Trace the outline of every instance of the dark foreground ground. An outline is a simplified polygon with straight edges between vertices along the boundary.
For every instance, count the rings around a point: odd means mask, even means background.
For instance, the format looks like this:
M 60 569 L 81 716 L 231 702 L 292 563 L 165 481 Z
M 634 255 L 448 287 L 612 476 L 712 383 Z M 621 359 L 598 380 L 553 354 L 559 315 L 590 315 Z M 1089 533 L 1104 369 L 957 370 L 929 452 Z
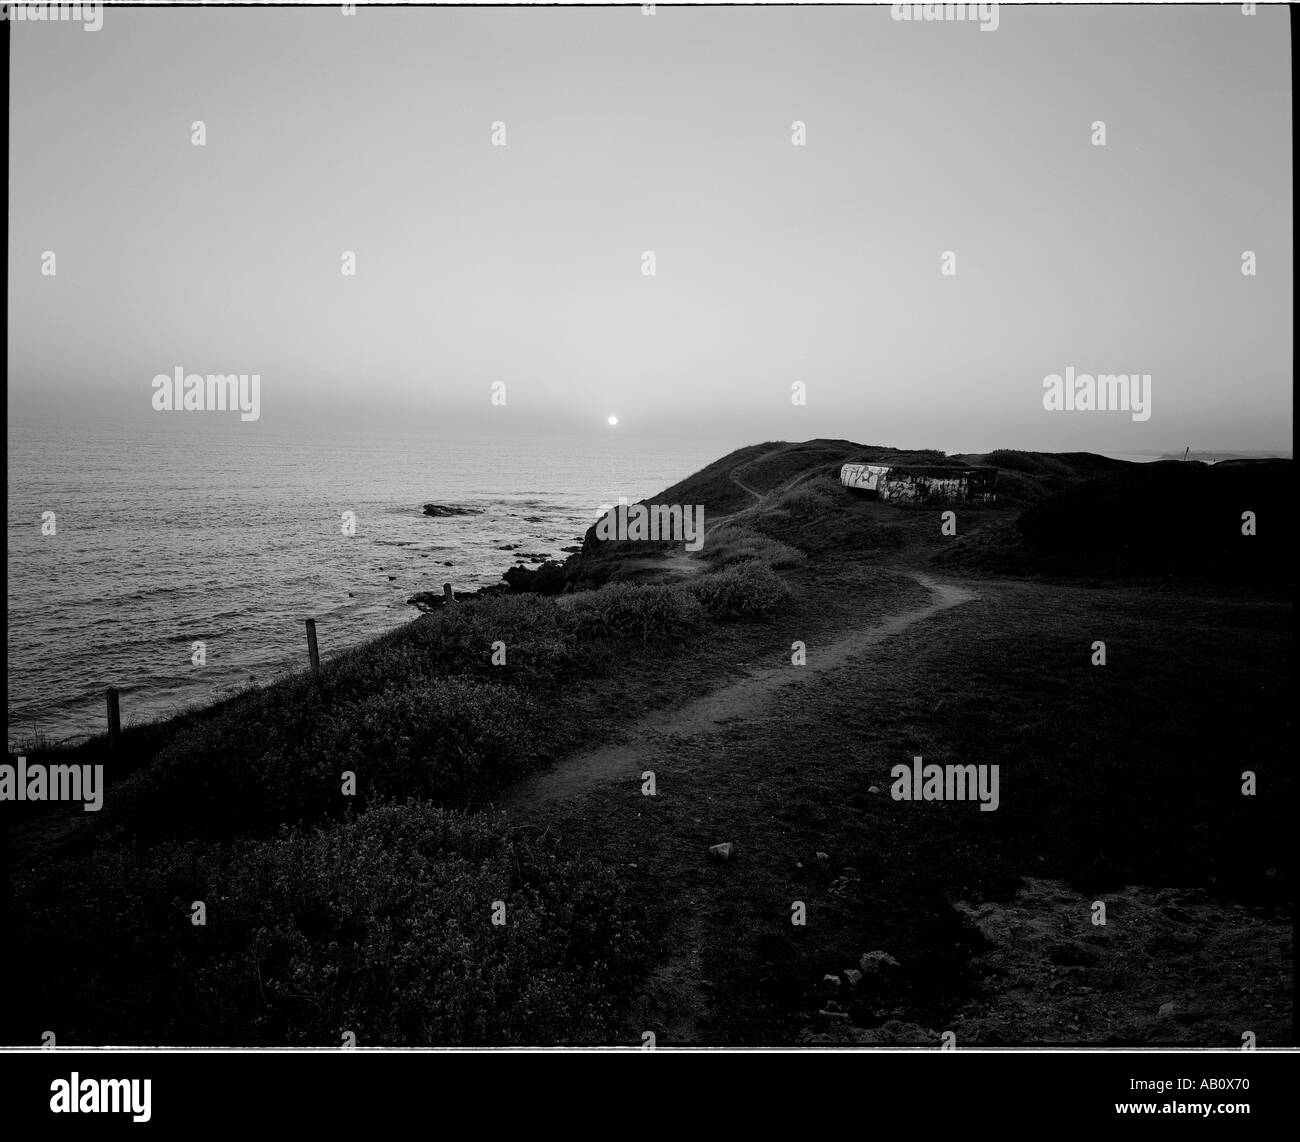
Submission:
M 983 580 L 971 601 L 937 612 L 830 670 L 815 669 L 824 642 L 810 637 L 805 672 L 789 665 L 789 643 L 806 632 L 793 620 L 751 664 L 789 677 L 750 708 L 677 733 L 671 708 L 636 733 L 620 772 L 576 795 L 549 801 L 545 781 L 530 791 L 537 801 L 511 811 L 614 863 L 653 915 L 663 948 L 627 1030 L 654 1029 L 667 1042 L 744 1043 L 821 1041 L 936 1043 L 945 1029 L 967 1043 L 1175 1043 L 1238 1045 L 1248 1029 L 1263 1043 L 1288 1042 L 1291 1024 L 1291 924 L 1283 794 L 1288 779 L 1278 741 L 1289 657 L 1284 604 L 1140 590 L 1088 589 Z M 984 814 L 971 804 L 894 802 L 889 796 L 890 767 L 920 754 L 928 761 L 1000 764 L 1001 808 Z M 893 956 L 854 984 L 842 974 L 874 950 Z M 736 846 L 732 862 L 709 861 L 706 847 L 727 840 Z M 1245 768 L 1274 793 L 1242 797 Z M 887 591 L 888 578 L 864 568 L 862 590 Z M 1092 640 L 1107 642 L 1108 665 L 1090 666 Z M 793 901 L 807 904 L 806 927 L 789 922 Z M 657 797 L 640 794 L 644 770 L 655 772 Z M 1106 902 L 1107 924 L 1093 925 L 1093 901 Z
M 1091 547 L 1072 575 L 1051 499 L 1094 476 L 1016 457 L 1002 505 L 958 508 L 958 537 L 940 535 L 939 509 L 898 507 L 846 497 L 828 477 L 856 445 L 821 443 L 743 450 L 661 497 L 664 502 L 705 502 L 714 523 L 701 560 L 675 551 L 587 551 L 562 572 L 608 583 L 597 595 L 482 600 L 421 621 L 338 665 L 319 687 L 300 680 L 169 726 L 138 731 L 114 760 L 121 778 L 102 815 L 54 811 L 9 821 L 9 968 L 42 965 L 6 1012 L 4 1042 L 30 1042 L 57 1026 L 61 1042 L 331 1042 L 350 1028 L 362 1043 L 595 1042 L 681 1044 L 905 1043 L 974 1045 L 1163 1044 L 1239 1047 L 1246 1031 L 1262 1046 L 1292 1043 L 1291 617 L 1288 575 L 1243 573 L 1165 574 L 1131 546 L 1120 565 L 1100 565 Z M 890 769 L 919 755 L 928 763 L 999 765 L 1000 807 L 892 801 Z M 485 650 L 497 636 L 511 646 L 511 666 L 492 671 Z M 1095 530 L 1111 518 L 1087 499 L 1068 508 Z M 361 775 L 361 797 L 339 799 L 339 774 Z M 1027 504 L 1037 512 L 1045 539 L 1015 524 Z M 209 903 L 206 927 L 189 922 L 193 900 Z M 735 846 L 727 862 L 707 852 L 721 841 Z M 75 759 L 104 756 L 92 742 Z

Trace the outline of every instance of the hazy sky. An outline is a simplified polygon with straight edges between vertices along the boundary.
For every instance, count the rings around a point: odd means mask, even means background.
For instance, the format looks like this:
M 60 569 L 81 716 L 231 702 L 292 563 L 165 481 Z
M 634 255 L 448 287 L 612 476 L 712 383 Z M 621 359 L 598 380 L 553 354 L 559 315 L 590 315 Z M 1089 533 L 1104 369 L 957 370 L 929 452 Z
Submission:
M 607 9 L 240 9 L 107 10 L 97 33 L 73 24 L 11 24 L 9 367 L 10 412 L 157 418 L 150 381 L 159 372 L 260 373 L 263 425 L 298 422 L 606 432 L 605 417 L 619 415 L 619 432 L 734 436 L 737 441 L 842 436 L 872 443 L 978 452 L 998 446 L 1045 449 L 1291 448 L 1292 378 L 1290 52 L 1285 8 L 1195 7 L 1001 7 L 999 25 L 895 22 L 889 8 Z M 1150 373 L 1152 414 L 1044 412 L 1043 378 L 1070 366 L 1083 373 Z M 340 273 L 343 250 L 357 252 L 357 277 Z M 506 382 L 506 407 L 490 405 L 492 381 Z M 1256 251 L 1258 276 L 1241 275 L 1244 250 Z M 56 252 L 57 276 L 41 276 L 43 251 Z M 807 384 L 807 406 L 791 405 L 792 382 Z M 191 145 L 192 121 L 205 122 L 206 147 Z M 944 251 L 956 253 L 956 277 L 939 273 Z M 1091 145 L 1095 120 L 1106 122 L 1107 146 Z M 793 121 L 806 123 L 806 146 L 791 145 Z M 506 146 L 492 146 L 493 122 L 505 122 Z M 642 274 L 642 252 L 655 252 L 656 275 Z

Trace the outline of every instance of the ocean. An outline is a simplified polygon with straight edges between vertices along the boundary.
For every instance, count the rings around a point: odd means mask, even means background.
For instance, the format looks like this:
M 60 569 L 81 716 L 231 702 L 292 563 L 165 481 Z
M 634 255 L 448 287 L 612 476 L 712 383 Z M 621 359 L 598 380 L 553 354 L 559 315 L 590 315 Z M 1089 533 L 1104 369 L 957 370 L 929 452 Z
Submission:
M 8 728 L 10 745 L 34 739 L 70 740 L 105 731 L 104 688 L 120 688 L 123 725 L 151 721 L 308 666 L 304 619 L 316 619 L 322 659 L 418 617 L 407 598 L 450 581 L 457 592 L 489 585 L 526 553 L 564 559 L 605 504 L 654 495 L 744 442 L 645 438 L 613 432 L 581 437 L 360 432 L 188 431 L 11 421 L 9 433 L 8 536 Z M 482 514 L 431 518 L 421 511 L 426 502 L 478 509 Z M 345 536 L 344 512 L 355 512 L 355 535 Z M 205 665 L 194 665 L 196 642 L 204 643 Z

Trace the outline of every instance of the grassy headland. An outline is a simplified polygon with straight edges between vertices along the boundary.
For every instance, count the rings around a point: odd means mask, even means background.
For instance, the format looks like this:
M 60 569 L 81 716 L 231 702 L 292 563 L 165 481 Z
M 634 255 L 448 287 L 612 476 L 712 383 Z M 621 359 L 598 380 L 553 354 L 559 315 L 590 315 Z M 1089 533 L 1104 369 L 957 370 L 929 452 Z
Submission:
M 656 503 L 704 504 L 710 531 L 697 557 L 671 544 L 586 542 L 567 562 L 511 573 L 509 593 L 462 600 L 328 663 L 320 679 L 297 676 L 165 723 L 129 730 L 113 754 L 100 739 L 66 750 L 28 749 L 28 761 L 107 765 L 105 810 L 10 805 L 6 956 L 39 969 L 5 1012 L 4 1041 L 77 1043 L 336 1044 L 350 1030 L 361 1045 L 629 1042 L 651 1029 L 664 1041 L 779 1043 L 820 1038 L 923 1041 L 950 1026 L 967 1042 L 1235 1042 L 1239 1022 L 1265 1045 L 1291 1035 L 1278 925 L 1290 915 L 1289 803 L 1290 559 L 1282 524 L 1290 464 L 1131 466 L 1087 454 L 956 457 L 817 441 L 743 448 L 653 498 Z M 958 536 L 941 535 L 937 509 L 858 500 L 837 484 L 846 460 L 999 468 L 999 503 L 958 507 Z M 1003 767 L 1000 811 L 890 801 L 889 769 L 912 758 Z M 972 600 L 932 614 L 932 582 L 963 583 Z M 1008 917 L 1022 907 L 1047 927 L 1041 941 L 1019 943 Z M 1250 978 L 1229 994 L 1215 984 L 1230 960 Z M 1107 928 L 1089 921 L 1095 899 L 1113 902 Z M 709 844 L 734 842 L 734 861 L 710 861 Z M 549 777 L 586 765 L 582 788 Z M 1257 773 L 1259 796 L 1240 795 L 1244 769 Z M 1257 514 L 1258 535 L 1241 535 L 1241 512 Z M 1107 666 L 1090 665 L 1094 641 L 1107 642 Z M 808 924 L 790 924 L 791 902 L 804 902 Z M 805 644 L 808 667 L 791 665 L 794 643 Z M 1227 920 L 1243 938 L 1209 939 Z

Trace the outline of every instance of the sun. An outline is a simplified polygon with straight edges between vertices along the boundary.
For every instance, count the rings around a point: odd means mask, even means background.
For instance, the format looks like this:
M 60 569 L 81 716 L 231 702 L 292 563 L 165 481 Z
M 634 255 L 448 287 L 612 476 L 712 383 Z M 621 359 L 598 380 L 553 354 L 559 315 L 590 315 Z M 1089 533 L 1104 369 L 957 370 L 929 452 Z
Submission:
M 612 426 L 616 426 L 619 422 L 617 415 L 610 415 L 607 419 L 608 425 Z

